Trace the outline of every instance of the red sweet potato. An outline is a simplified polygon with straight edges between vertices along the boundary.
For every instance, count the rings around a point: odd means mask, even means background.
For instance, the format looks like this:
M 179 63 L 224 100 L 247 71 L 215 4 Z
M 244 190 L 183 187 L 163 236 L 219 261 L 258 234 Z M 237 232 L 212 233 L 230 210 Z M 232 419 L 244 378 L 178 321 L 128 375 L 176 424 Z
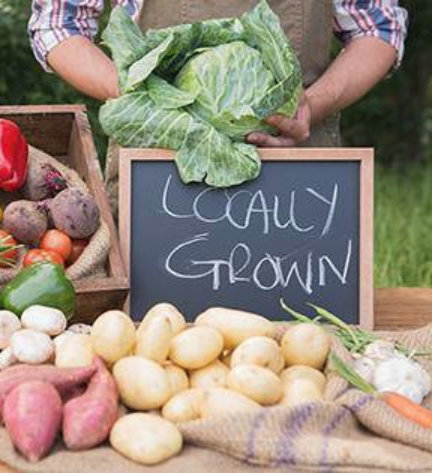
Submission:
M 95 357 L 95 362 L 97 369 L 91 380 L 85 393 L 67 402 L 64 407 L 63 428 L 63 438 L 67 447 L 72 450 L 80 450 L 92 448 L 105 441 L 108 437 L 112 427 L 118 416 L 118 392 L 116 384 L 112 376 L 107 369 L 103 361 L 99 357 Z
M 12 390 L 6 398 L 4 405 L 3 412 L 5 425 L 13 444 L 29 461 L 36 462 L 46 455 L 50 450 L 60 430 L 62 415 L 62 401 L 57 391 L 51 384 L 40 381 L 30 381 L 21 384 Z
M 67 395 L 74 388 L 88 382 L 96 370 L 96 366 L 90 366 L 75 368 L 60 368 L 50 365 L 41 365 L 37 366 L 31 365 L 19 364 L 10 367 L 0 373 L 0 422 L 1 418 L 2 407 L 6 397 L 14 388 L 27 381 L 43 381 L 52 384 L 58 391 L 60 395 Z

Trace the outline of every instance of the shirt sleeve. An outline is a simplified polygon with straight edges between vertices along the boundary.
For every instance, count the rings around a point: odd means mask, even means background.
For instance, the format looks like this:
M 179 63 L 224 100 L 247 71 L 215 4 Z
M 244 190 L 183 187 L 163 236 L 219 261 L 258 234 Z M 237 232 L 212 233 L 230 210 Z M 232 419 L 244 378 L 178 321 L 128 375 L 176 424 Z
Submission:
M 35 57 L 46 71 L 52 72 L 47 63 L 47 56 L 52 49 L 63 41 L 73 36 L 82 36 L 92 41 L 98 32 L 98 20 L 104 8 L 104 0 L 32 0 L 32 14 L 28 26 L 28 32 L 31 44 Z M 113 6 L 120 5 L 125 7 L 131 16 L 135 14 L 138 9 L 139 0 L 117 0 L 112 2 Z
M 397 52 L 397 61 L 396 66 L 399 66 L 402 60 L 404 52 L 404 43 L 407 31 L 408 15 L 407 11 L 403 8 L 399 6 L 398 0 L 334 0 L 334 33 L 345 45 L 355 38 L 366 37 L 374 37 L 379 38 L 386 42 L 395 48 Z

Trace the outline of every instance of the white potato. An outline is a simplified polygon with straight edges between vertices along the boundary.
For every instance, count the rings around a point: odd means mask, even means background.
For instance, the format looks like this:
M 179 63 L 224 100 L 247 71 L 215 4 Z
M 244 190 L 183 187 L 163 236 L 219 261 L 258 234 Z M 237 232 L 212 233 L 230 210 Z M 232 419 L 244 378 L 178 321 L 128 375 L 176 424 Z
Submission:
M 264 367 L 269 369 L 278 375 L 283 370 L 285 362 L 281 349 L 275 340 L 268 337 L 259 336 L 250 338 L 241 343 L 233 352 L 231 358 L 231 368 L 243 364 L 252 364 Z
M 12 312 L 7 310 L 0 310 L 0 349 L 3 349 L 9 346 L 10 340 L 11 335 L 17 331 L 21 329 L 21 322 L 19 318 Z
M 283 387 L 282 382 L 278 376 L 272 371 L 257 365 L 249 365 L 243 364 L 232 368 L 227 377 L 227 384 L 228 388 L 241 393 L 251 399 L 263 405 L 269 405 L 276 404 L 281 398 L 283 394 Z
M 175 336 L 171 341 L 169 357 L 173 362 L 182 367 L 188 369 L 197 369 L 209 364 L 219 356 L 223 349 L 223 337 L 217 330 L 211 327 L 206 327 L 193 327 L 182 332 Z
M 88 324 L 81 323 L 77 323 L 68 327 L 68 331 L 78 334 L 82 334 L 89 335 L 91 334 L 92 326 Z
M 77 367 L 91 365 L 95 354 L 93 349 L 91 337 L 89 335 L 81 334 L 74 334 L 74 336 L 68 338 L 55 349 L 55 365 L 59 367 Z
M 224 350 L 222 355 L 221 356 L 221 361 L 229 368 L 231 368 L 231 360 L 233 352 L 234 351 L 228 350 Z
M 277 329 L 273 323 L 261 316 L 246 312 L 232 309 L 215 307 L 207 310 L 198 316 L 195 321 L 195 324 L 201 326 L 210 326 L 215 328 L 220 331 L 224 338 L 224 344 L 226 349 L 232 349 L 236 347 L 245 340 L 254 336 L 267 336 L 273 338 Z
M 223 363 L 218 359 L 200 369 L 190 371 L 189 375 L 190 377 L 190 384 L 192 388 L 203 388 L 222 387 L 226 387 L 226 380 L 229 368 Z
M 61 334 L 66 328 L 67 324 L 67 320 L 63 312 L 59 309 L 40 305 L 34 305 L 27 308 L 21 316 L 22 327 L 45 333 L 51 336 L 55 336 Z
M 322 369 L 327 359 L 330 348 L 330 338 L 325 329 L 315 324 L 307 323 L 300 323 L 289 328 L 283 336 L 281 343 L 282 352 L 288 366 L 295 365 L 304 365 L 318 369 Z
M 204 394 L 203 390 L 192 388 L 179 392 L 166 403 L 162 409 L 162 416 L 171 421 L 176 423 L 189 421 L 198 419 L 201 414 L 201 405 Z
M 147 328 L 147 326 L 150 322 L 156 318 L 162 317 L 167 318 L 170 322 L 172 327 L 172 331 L 174 335 L 178 334 L 186 328 L 186 322 L 183 316 L 175 306 L 171 304 L 167 303 L 158 303 L 150 309 L 145 315 L 141 323 L 138 328 L 137 332 L 139 333 Z
M 255 411 L 261 408 L 259 404 L 249 398 L 238 392 L 223 388 L 212 388 L 204 390 L 201 405 L 201 418 L 216 417 L 241 412 Z
M 117 420 L 112 429 L 110 435 L 110 444 L 117 451 L 126 457 L 138 463 L 146 465 L 152 465 L 164 461 L 180 452 L 183 444 L 182 435 L 176 426 L 172 423 L 160 417 L 154 415 L 141 413 L 133 413 L 124 416 Z
M 95 353 L 107 362 L 111 364 L 119 360 L 123 357 L 128 355 L 134 347 L 135 343 L 135 327 L 133 321 L 124 312 L 117 310 L 112 310 L 104 313 L 97 318 L 93 325 L 91 333 L 92 342 Z
M 189 388 L 189 379 L 185 370 L 177 365 L 167 362 L 163 367 L 167 375 L 170 387 L 171 395 L 172 397 L 179 392 L 185 390 Z
M 162 364 L 167 359 L 170 347 L 170 343 L 173 336 L 172 326 L 169 319 L 165 315 L 160 317 L 156 317 L 149 321 L 145 328 L 137 332 L 136 337 L 135 354 L 152 360 Z
M 140 410 L 147 410 L 156 409 L 164 405 L 171 395 L 171 390 L 168 377 L 164 369 L 158 364 L 151 360 L 136 356 L 128 356 L 116 362 L 113 368 L 113 375 L 116 380 L 122 402 L 131 409 Z
M 3 349 L 0 353 L 0 371 L 5 369 L 14 364 L 18 362 L 17 358 L 14 355 L 10 346 Z
M 319 389 L 323 392 L 326 386 L 327 380 L 326 376 L 320 371 L 316 369 L 309 366 L 301 365 L 293 365 L 283 371 L 280 375 L 283 384 L 290 382 L 294 379 L 309 379 L 316 384 Z
M 294 406 L 302 403 L 309 402 L 323 401 L 323 393 L 319 386 L 311 379 L 301 378 L 293 379 L 283 385 L 283 396 L 279 403 L 282 405 Z
M 46 362 L 51 358 L 54 353 L 54 345 L 50 337 L 44 333 L 29 329 L 23 329 L 14 333 L 11 338 L 10 343 L 13 354 L 19 362 L 31 364 L 41 364 Z
M 65 330 L 64 332 L 52 339 L 56 350 L 67 340 L 72 337 L 76 336 L 77 334 L 68 330 Z

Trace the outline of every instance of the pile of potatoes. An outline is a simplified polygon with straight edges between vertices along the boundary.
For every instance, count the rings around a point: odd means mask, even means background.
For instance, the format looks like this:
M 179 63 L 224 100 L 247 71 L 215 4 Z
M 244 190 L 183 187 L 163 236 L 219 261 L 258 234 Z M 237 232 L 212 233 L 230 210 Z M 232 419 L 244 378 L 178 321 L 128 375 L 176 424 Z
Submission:
M 182 446 L 182 437 L 175 424 L 245 411 L 254 411 L 266 406 L 285 405 L 293 406 L 301 402 L 322 400 L 327 378 L 322 372 L 330 347 L 330 340 L 325 330 L 315 324 L 297 324 L 290 327 L 279 344 L 275 339 L 275 325 L 263 317 L 245 312 L 222 308 L 211 308 L 198 316 L 193 326 L 188 326 L 182 314 L 173 305 L 162 303 L 150 309 L 137 329 L 127 315 L 119 311 L 110 311 L 103 314 L 93 324 L 90 337 L 93 353 L 99 355 L 110 366 L 119 391 L 121 402 L 134 413 L 125 414 L 116 423 L 111 431 L 110 442 L 115 449 L 127 457 L 144 464 L 153 464 L 178 453 Z M 81 364 L 88 356 L 86 343 L 81 349 L 76 342 L 73 351 L 68 351 L 68 366 Z

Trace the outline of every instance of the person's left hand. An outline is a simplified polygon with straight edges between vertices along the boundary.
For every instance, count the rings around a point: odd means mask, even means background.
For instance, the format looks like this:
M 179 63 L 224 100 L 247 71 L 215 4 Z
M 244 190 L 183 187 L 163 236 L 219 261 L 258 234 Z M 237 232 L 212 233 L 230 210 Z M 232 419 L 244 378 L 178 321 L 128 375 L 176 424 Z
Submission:
M 311 109 L 307 95 L 303 92 L 298 109 L 293 119 L 283 115 L 277 114 L 269 116 L 266 121 L 272 126 L 278 129 L 280 133 L 277 137 L 261 132 L 253 132 L 246 137 L 248 143 L 261 147 L 292 147 L 308 138 L 310 134 L 311 118 Z

